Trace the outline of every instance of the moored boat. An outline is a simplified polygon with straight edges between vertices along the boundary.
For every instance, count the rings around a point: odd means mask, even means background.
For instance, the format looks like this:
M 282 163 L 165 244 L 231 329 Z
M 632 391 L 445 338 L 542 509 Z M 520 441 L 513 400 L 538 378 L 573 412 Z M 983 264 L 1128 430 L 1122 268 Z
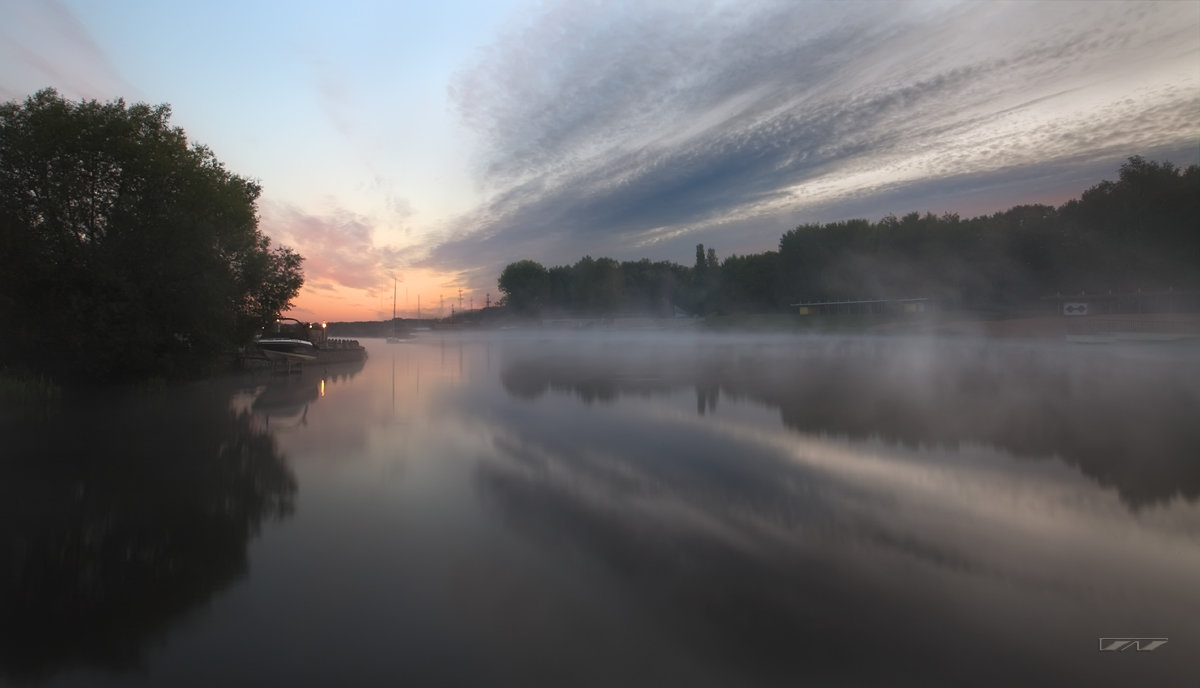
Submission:
M 281 318 L 277 323 L 277 333 L 270 335 L 262 335 L 257 341 L 258 347 L 268 359 L 292 364 L 313 361 L 320 363 L 336 363 L 360 361 L 366 359 L 366 349 L 356 340 L 333 338 L 326 337 L 326 323 L 307 323 L 291 318 Z
M 261 337 L 255 342 L 267 359 L 276 361 L 299 362 L 314 360 L 318 357 L 318 351 L 312 342 L 290 337 Z

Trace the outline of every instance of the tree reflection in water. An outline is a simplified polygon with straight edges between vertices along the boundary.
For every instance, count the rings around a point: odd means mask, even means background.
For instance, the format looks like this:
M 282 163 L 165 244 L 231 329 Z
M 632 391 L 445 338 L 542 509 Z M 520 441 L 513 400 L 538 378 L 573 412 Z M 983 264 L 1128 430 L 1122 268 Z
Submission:
M 3 533 L 0 632 L 0 676 L 34 681 L 73 667 L 94 667 L 123 672 L 139 667 L 145 647 L 185 613 L 196 609 L 247 571 L 247 546 L 265 520 L 285 518 L 293 511 L 297 485 L 274 440 L 247 410 L 231 410 L 230 391 L 215 384 L 167 392 L 68 403 L 47 418 L 5 417 L 4 423 L 24 423 L 20 432 L 4 432 L 10 439 L 0 466 L 0 500 L 7 515 L 0 522 Z
M 1036 676 L 1046 685 L 1130 685 L 1191 675 L 1193 664 L 1159 655 L 1154 664 L 1098 664 L 1092 641 L 1109 627 L 1163 628 L 1163 637 L 1194 635 L 1195 619 L 1182 610 L 1194 604 L 1196 498 L 1200 495 L 1200 428 L 1192 417 L 1200 404 L 1200 358 L 1194 345 L 1093 349 L 1051 344 L 857 337 L 657 339 L 615 334 L 608 339 L 523 344 L 502 367 L 500 381 L 515 403 L 479 409 L 497 428 L 494 454 L 478 462 L 475 477 L 480 499 L 510 527 L 560 561 L 579 562 L 580 576 L 601 573 L 649 622 L 704 663 L 712 685 L 792 685 L 1023 685 Z
M 1060 458 L 1105 486 L 1114 486 L 1126 503 L 1135 508 L 1181 496 L 1192 501 L 1200 497 L 1200 463 L 1192 460 L 1200 449 L 1200 426 L 1193 417 L 1200 404 L 1200 358 L 1190 353 L 1195 344 L 1145 345 L 1128 349 L 974 341 L 815 337 L 752 346 L 712 345 L 685 356 L 649 345 L 631 355 L 620 347 L 536 351 L 509 362 L 500 380 L 512 396 L 531 400 L 551 390 L 568 391 L 588 403 L 611 401 L 622 395 L 645 395 L 695 387 L 698 413 L 713 412 L 721 395 L 750 399 L 779 409 L 784 424 L 801 432 L 861 439 L 878 439 L 907 446 L 957 447 L 963 443 L 987 444 L 1023 458 Z

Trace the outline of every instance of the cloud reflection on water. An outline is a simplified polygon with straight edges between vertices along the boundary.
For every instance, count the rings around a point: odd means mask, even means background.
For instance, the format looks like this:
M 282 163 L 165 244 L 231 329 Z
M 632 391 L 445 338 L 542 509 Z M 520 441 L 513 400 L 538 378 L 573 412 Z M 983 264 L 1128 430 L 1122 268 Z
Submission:
M 706 346 L 675 349 L 655 340 L 552 348 L 513 358 L 502 372 L 501 381 L 514 396 L 531 399 L 551 390 L 569 391 L 585 401 L 613 401 L 620 395 L 662 394 L 694 386 L 698 411 L 714 410 L 720 398 L 747 399 L 778 409 L 785 424 L 799 431 L 862 440 L 875 439 L 910 447 L 957 447 L 963 444 L 985 444 L 1024 458 L 1060 458 L 1104 484 L 1116 486 L 1123 499 L 1136 507 L 1180 495 L 1193 500 L 1200 496 L 1200 464 L 1180 459 L 1200 451 L 1200 425 L 1191 421 L 1200 403 L 1200 356 L 1182 346 L 1093 350 L 1078 346 L 889 338 L 811 338 L 790 340 L 712 340 Z
M 201 393 L 193 405 L 98 410 L 87 436 L 119 453 L 127 427 L 149 428 L 146 450 L 132 453 L 127 473 L 84 472 L 108 511 L 133 531 L 141 515 L 180 512 L 187 572 L 163 580 L 183 600 L 177 609 L 142 587 L 152 628 L 133 639 L 165 638 L 162 649 L 147 650 L 146 675 L 122 674 L 111 683 L 298 683 L 518 685 L 1186 685 L 1195 671 L 1190 645 L 1200 632 L 1192 610 L 1200 607 L 1200 512 L 1194 468 L 1197 355 L 1187 347 L 1094 348 L 889 338 L 540 333 L 430 333 L 399 345 L 368 342 L 371 356 L 360 369 L 248 381 L 233 412 Z M 97 519 L 72 526 L 71 486 L 83 470 L 126 463 L 70 462 L 56 502 L 11 501 L 21 522 L 76 537 Z M 1097 653 L 1098 636 L 1146 635 L 1172 638 L 1155 653 Z M 28 646 L 53 655 L 41 665 L 57 671 L 80 655 L 53 654 L 65 639 L 48 626 Z M 212 525 L 195 504 L 240 505 L 246 518 Z M 259 520 L 273 515 L 276 498 L 288 525 L 253 539 Z M 0 615 L 10 656 L 24 626 Z M 215 599 L 188 624 L 177 621 L 205 595 Z M 189 500 L 183 476 L 199 477 L 200 501 Z M 95 676 L 80 671 L 58 683 L 89 686 Z M 205 559 L 205 533 L 228 556 Z M 10 578 L 7 598 L 32 608 Z M 29 481 L 0 481 L 10 496 Z M 106 647 L 88 626 L 92 653 Z M 189 431 L 198 422 L 224 432 Z
M 564 345 L 527 343 L 508 359 L 500 379 L 519 403 L 492 410 L 496 455 L 478 466 L 479 489 L 512 526 L 550 547 L 576 553 L 605 568 L 662 622 L 703 650 L 761 678 L 807 677 L 917 685 L 927 681 L 1015 684 L 1030 676 L 1065 681 L 1145 680 L 1149 675 L 1095 661 L 1093 642 L 1122 628 L 1185 638 L 1199 630 L 1190 611 L 1200 607 L 1193 574 L 1200 569 L 1200 511 L 1194 457 L 1200 442 L 1188 415 L 1199 407 L 1195 355 L 1170 349 L 1106 350 L 953 342 L 818 338 L 769 341 L 574 341 Z M 750 400 L 779 410 L 784 427 L 727 416 L 726 410 Z M 1175 655 L 1155 660 L 1154 677 L 1178 679 L 1190 669 Z M 982 656 L 1020 655 L 1022 664 L 979 676 Z M 679 403 L 694 387 L 698 414 Z M 563 394 L 578 397 L 583 405 L 564 404 Z

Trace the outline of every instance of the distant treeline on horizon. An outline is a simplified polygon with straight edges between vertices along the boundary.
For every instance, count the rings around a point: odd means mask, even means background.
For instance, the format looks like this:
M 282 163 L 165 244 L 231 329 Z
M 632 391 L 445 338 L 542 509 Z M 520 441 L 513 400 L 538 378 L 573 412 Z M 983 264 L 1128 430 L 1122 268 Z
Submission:
M 1021 205 L 990 215 L 963 220 L 957 214 L 888 216 L 877 222 L 859 219 L 823 224 L 804 224 L 782 235 L 777 251 L 718 258 L 715 249 L 698 245 L 692 267 L 668 261 L 621 261 L 587 256 L 570 266 L 547 267 L 528 259 L 508 264 L 498 279 L 505 305 L 514 311 L 531 315 L 560 313 L 599 315 L 634 313 L 658 315 L 781 312 L 795 304 L 839 300 L 928 298 L 956 308 L 1006 309 L 1057 294 L 1133 293 L 1137 291 L 1193 290 L 1200 287 L 1200 165 L 1182 168 L 1133 156 L 1120 166 L 1118 181 L 1102 181 L 1061 206 Z

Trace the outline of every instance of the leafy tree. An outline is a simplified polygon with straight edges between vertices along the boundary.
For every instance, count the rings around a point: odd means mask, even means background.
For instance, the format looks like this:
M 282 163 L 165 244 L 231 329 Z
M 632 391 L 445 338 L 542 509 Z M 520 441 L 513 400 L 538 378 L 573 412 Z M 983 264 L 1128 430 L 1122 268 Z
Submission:
M 622 293 L 623 297 L 622 305 L 625 310 L 638 314 L 652 314 L 664 317 L 671 317 L 674 313 L 674 306 L 682 304 L 685 290 L 690 280 L 688 267 L 666 261 L 652 262 L 646 258 L 635 262 L 629 261 L 621 263 L 620 268 L 623 280 Z
M 778 295 L 778 253 L 770 251 L 760 254 L 753 254 L 745 256 L 731 255 L 721 264 L 721 300 L 723 310 L 747 312 L 772 310 L 780 306 Z
M 1145 288 L 1157 289 L 1172 286 L 1200 286 L 1200 231 L 1200 168 L 1194 165 L 1182 170 L 1168 162 L 1160 164 L 1134 155 L 1120 167 L 1118 181 L 1105 181 L 1085 191 L 1080 199 L 1069 202 L 1061 209 L 1066 232 L 1074 244 L 1072 267 L 1092 289 L 1112 288 L 1122 290 Z
M 550 274 L 544 266 L 532 260 L 520 260 L 505 267 L 499 279 L 499 289 L 505 296 L 507 305 L 515 311 L 528 314 L 538 313 L 545 304 L 550 290 Z
M 570 266 L 554 266 L 548 270 L 548 278 L 549 284 L 547 298 L 547 305 L 556 310 L 569 310 L 572 302 L 572 277 L 573 271 Z
M 716 302 L 715 294 L 720 276 L 720 266 L 715 249 L 711 248 L 706 249 L 702 243 L 696 245 L 695 258 L 695 263 L 692 273 L 691 293 L 685 299 L 688 309 L 697 312 L 705 313 L 712 310 Z
M 302 286 L 301 257 L 286 247 L 274 248 L 258 228 L 255 204 L 261 191 L 258 184 L 229 172 L 208 148 L 189 143 L 183 129 L 169 125 L 170 107 L 123 102 L 68 101 L 49 88 L 23 101 L 0 104 L 0 316 L 11 326 L 0 347 L 5 359 L 60 376 L 96 380 L 189 375 L 204 370 L 233 345 L 243 342 L 287 308 Z
M 573 310 L 591 314 L 611 314 L 620 308 L 622 300 L 622 290 L 623 282 L 619 264 L 615 260 L 605 257 L 593 259 L 588 255 L 576 262 L 571 271 L 572 297 Z
M 700 314 L 716 311 L 770 311 L 800 301 L 926 297 L 938 299 L 946 306 L 1006 311 L 1057 293 L 1131 292 L 1135 289 L 1200 289 L 1200 166 L 1183 169 L 1134 156 L 1121 166 L 1118 181 L 1104 181 L 1063 206 L 1022 205 L 991 215 L 964 220 L 955 214 L 909 213 L 901 217 L 889 215 L 874 223 L 864 219 L 798 226 L 781 236 L 778 251 L 731 257 L 719 264 L 715 250 L 697 243 L 693 267 L 644 260 L 619 264 L 620 282 L 612 280 L 614 261 L 586 257 L 571 267 L 552 267 L 549 305 L 575 313 L 625 311 L 668 315 L 672 304 Z
M 273 323 L 281 313 L 290 308 L 292 300 L 303 285 L 303 275 L 301 269 L 304 258 L 288 247 L 281 246 L 271 250 L 268 238 L 260 236 L 258 246 L 259 250 L 251 253 L 242 265 L 238 275 L 241 285 L 239 289 L 243 299 L 237 306 L 238 324 L 237 334 L 240 340 L 245 340 Z

